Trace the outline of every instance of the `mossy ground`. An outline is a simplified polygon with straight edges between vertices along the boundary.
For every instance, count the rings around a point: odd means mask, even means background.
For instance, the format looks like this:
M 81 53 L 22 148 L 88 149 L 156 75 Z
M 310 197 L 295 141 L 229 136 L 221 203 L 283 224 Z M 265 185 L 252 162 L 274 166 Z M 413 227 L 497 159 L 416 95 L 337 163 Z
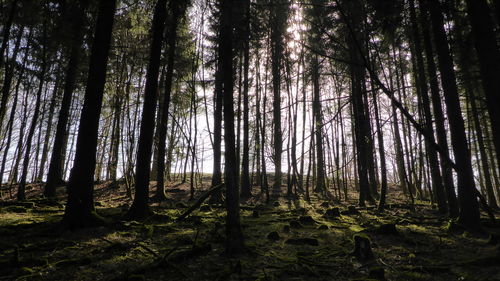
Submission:
M 97 213 L 109 220 L 109 225 L 72 232 L 61 229 L 59 224 L 64 210 L 64 195 L 62 191 L 58 200 L 37 199 L 39 186 L 32 186 L 30 203 L 0 205 L 0 280 L 362 280 L 367 279 L 375 268 L 384 268 L 386 280 L 500 280 L 500 247 L 488 243 L 488 238 L 447 230 L 449 220 L 439 216 L 429 203 L 420 202 L 412 207 L 406 204 L 389 204 L 385 213 L 379 213 L 373 208 L 359 208 L 360 214 L 344 214 L 337 218 L 328 219 L 322 216 L 327 208 L 325 200 L 314 197 L 308 202 L 302 199 L 288 200 L 283 197 L 275 198 L 266 206 L 257 197 L 242 203 L 241 217 L 247 253 L 237 258 L 224 257 L 224 209 L 220 206 L 205 207 L 181 222 L 174 221 L 184 210 L 177 203 L 182 201 L 189 207 L 187 187 L 178 185 L 168 193 L 169 201 L 152 204 L 155 215 L 143 222 L 121 220 L 130 202 L 122 188 L 109 189 L 105 183 L 96 187 Z M 352 255 L 354 234 L 359 233 L 369 236 L 375 256 L 373 261 L 360 263 Z M 380 224 L 395 223 L 398 234 L 389 234 L 378 231 Z M 307 243 L 301 245 L 286 243 L 289 238 L 297 242 L 299 238 L 317 239 L 317 247 Z M 356 201 L 328 204 L 344 211 Z M 499 234 L 500 228 L 485 220 L 486 230 Z M 279 234 L 279 241 L 266 238 L 273 230 Z M 291 221 L 299 222 L 293 227 L 288 227 Z M 280 206 L 274 206 L 277 200 Z

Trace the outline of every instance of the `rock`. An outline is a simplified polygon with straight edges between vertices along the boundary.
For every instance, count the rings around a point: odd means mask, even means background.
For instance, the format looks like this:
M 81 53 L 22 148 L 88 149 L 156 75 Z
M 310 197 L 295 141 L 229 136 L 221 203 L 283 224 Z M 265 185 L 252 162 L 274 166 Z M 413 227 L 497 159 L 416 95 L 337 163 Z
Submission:
M 317 222 L 310 216 L 300 216 L 299 218 L 299 222 L 305 225 L 311 225 Z
M 370 268 L 368 278 L 381 281 L 385 281 L 386 280 L 385 276 L 385 272 L 384 268 L 380 267 L 376 266 L 378 267 L 374 267 Z
M 286 244 L 295 245 L 303 245 L 318 246 L 319 244 L 317 239 L 313 238 L 290 238 L 285 241 Z
M 340 209 L 337 207 L 333 207 L 335 208 L 331 208 L 327 210 L 326 210 L 323 216 L 323 217 L 332 219 L 340 217 Z
M 199 209 L 199 211 L 204 212 L 208 212 L 212 210 L 212 208 L 208 205 L 202 205 Z
M 297 210 L 295 211 L 299 214 L 305 215 L 307 213 L 307 209 L 302 207 L 302 208 L 295 209 Z
M 397 229 L 395 224 L 391 223 L 387 223 L 389 224 L 383 224 L 379 226 L 376 230 L 376 232 L 380 234 L 391 235 L 399 235 L 399 233 Z
M 303 228 L 303 226 L 299 221 L 293 220 L 291 221 L 290 222 L 290 228 L 292 228 L 296 229 Z
M 283 228 L 283 232 L 288 233 L 290 232 L 290 226 L 289 225 L 285 225 Z
M 371 242 L 368 236 L 367 236 L 363 234 L 355 234 L 353 238 L 354 238 L 354 244 L 355 242 L 353 254 L 358 260 L 362 262 L 372 260 L 374 257 L 371 247 Z
M 356 209 L 356 207 L 352 205 L 349 205 L 347 210 L 342 212 L 343 215 L 357 215 L 361 213 Z
M 259 218 L 260 216 L 259 211 L 257 210 L 253 210 L 252 215 L 253 218 Z
M 271 232 L 267 235 L 267 239 L 274 241 L 278 241 L 280 238 L 279 233 L 275 231 L 274 231 L 272 232 Z
M 321 225 L 317 228 L 320 230 L 327 230 L 330 228 L 326 225 Z
M 320 207 L 327 208 L 329 207 L 329 202 L 325 201 L 326 202 L 322 202 L 320 205 Z
M 274 207 L 279 207 L 280 205 L 281 204 L 277 201 L 276 200 L 273 204 Z

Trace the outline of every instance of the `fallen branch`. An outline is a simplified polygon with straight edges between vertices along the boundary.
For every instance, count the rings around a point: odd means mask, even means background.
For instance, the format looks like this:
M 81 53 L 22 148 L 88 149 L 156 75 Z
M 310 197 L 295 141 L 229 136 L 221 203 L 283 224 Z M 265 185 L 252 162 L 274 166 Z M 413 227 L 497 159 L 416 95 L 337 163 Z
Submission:
M 487 202 L 483 195 L 476 189 L 475 190 L 476 195 L 479 199 L 479 201 L 484 210 L 486 211 L 493 225 L 494 223 L 495 225 L 496 221 L 495 216 L 492 209 L 491 209 L 487 203 Z
M 187 217 L 188 216 L 202 204 L 209 196 L 223 188 L 224 184 L 221 184 L 214 187 L 207 191 L 203 194 L 201 196 L 195 203 L 182 214 L 175 220 L 177 221 L 181 221 Z

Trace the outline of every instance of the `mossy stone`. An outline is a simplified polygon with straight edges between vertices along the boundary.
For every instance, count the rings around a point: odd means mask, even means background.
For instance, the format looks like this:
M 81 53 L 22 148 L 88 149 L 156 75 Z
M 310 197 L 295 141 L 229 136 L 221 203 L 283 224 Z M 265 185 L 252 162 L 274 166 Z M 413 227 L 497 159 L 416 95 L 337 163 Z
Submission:
M 290 228 L 297 229 L 303 228 L 303 226 L 300 222 L 296 220 L 292 220 L 291 222 L 290 220 Z
M 327 210 L 326 210 L 323 216 L 324 217 L 330 219 L 332 219 L 340 217 L 340 209 L 337 207 L 333 207 L 335 208 L 331 208 Z
M 270 232 L 267 236 L 267 239 L 274 241 L 278 241 L 280 238 L 280 236 L 278 232 L 276 231 L 272 231 L 274 232 Z

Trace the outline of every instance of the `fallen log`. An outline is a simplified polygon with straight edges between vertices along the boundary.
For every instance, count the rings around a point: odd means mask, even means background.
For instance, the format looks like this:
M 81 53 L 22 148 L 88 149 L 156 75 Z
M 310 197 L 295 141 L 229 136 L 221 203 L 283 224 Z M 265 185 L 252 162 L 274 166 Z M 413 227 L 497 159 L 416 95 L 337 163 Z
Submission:
M 201 205 L 209 196 L 223 188 L 225 184 L 221 184 L 214 187 L 213 187 L 201 195 L 201 197 L 189 208 L 176 219 L 176 221 L 181 221 L 185 219 L 188 216 L 195 210 L 201 206 Z

